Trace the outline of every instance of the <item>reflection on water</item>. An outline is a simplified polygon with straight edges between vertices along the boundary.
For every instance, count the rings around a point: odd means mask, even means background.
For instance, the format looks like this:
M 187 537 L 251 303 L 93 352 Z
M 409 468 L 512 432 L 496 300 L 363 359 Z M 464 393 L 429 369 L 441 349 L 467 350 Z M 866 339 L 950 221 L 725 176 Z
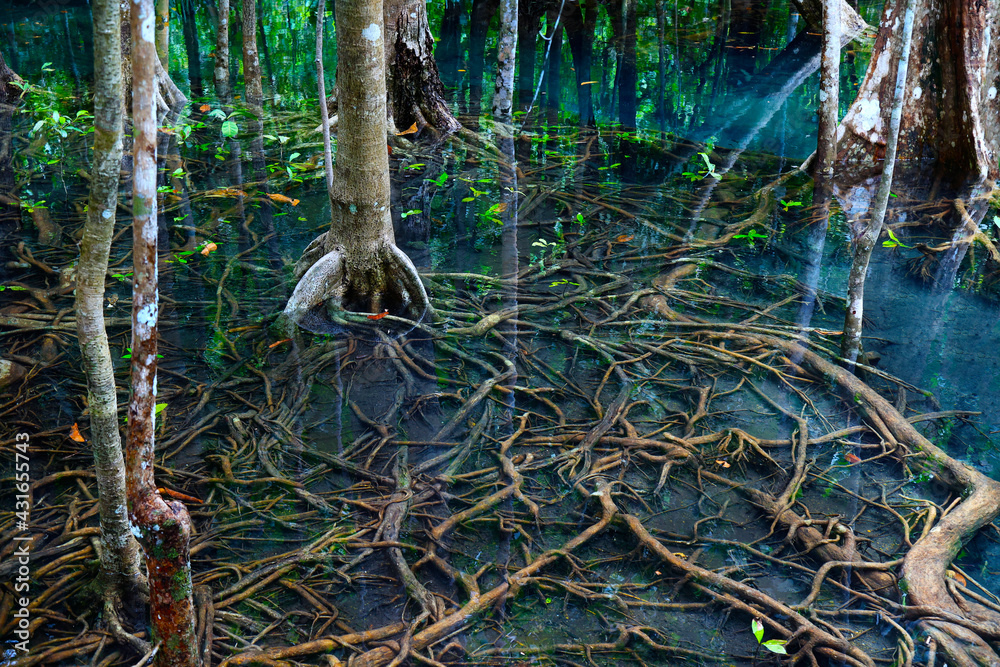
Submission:
M 779 496 L 795 460 L 789 444 L 806 428 L 813 463 L 798 500 L 817 518 L 839 517 L 867 542 L 864 557 L 888 560 L 901 546 L 896 514 L 857 502 L 886 493 L 915 513 L 926 510 L 900 494 L 945 502 L 938 489 L 884 461 L 854 467 L 882 450 L 871 433 L 823 437 L 858 420 L 795 352 L 778 353 L 751 336 L 801 337 L 835 350 L 849 259 L 847 197 L 827 222 L 809 179 L 791 169 L 813 150 L 817 41 L 786 2 L 666 3 L 638 14 L 636 45 L 600 15 L 587 94 L 580 94 L 570 34 L 539 44 L 535 59 L 549 77 L 513 139 L 476 116 L 461 119 L 486 139 L 391 140 L 396 239 L 421 270 L 434 312 L 400 337 L 362 315 L 332 332 L 288 334 L 273 324 L 292 287 L 291 267 L 330 217 L 312 91 L 310 18 L 303 2 L 262 3 L 265 114 L 210 97 L 212 16 L 201 4 L 181 3 L 171 43 L 172 71 L 194 103 L 164 122 L 161 239 L 160 483 L 196 496 L 195 582 L 212 588 L 217 657 L 428 618 L 406 642 L 438 661 L 578 660 L 590 650 L 602 662 L 726 658 L 747 665 L 755 648 L 744 617 L 731 617 L 706 589 L 697 594 L 623 526 L 598 530 L 601 488 L 684 562 L 748 581 L 781 602 L 794 604 L 808 594 L 811 575 L 783 558 L 780 536 L 722 475 Z M 85 101 L 91 60 L 86 8 L 69 5 L 0 13 L 13 67 L 53 94 L 33 93 L 10 122 L 16 155 L 9 167 L 23 211 L 7 232 L 0 299 L 4 355 L 33 376 L 3 389 L 4 429 L 32 427 L 37 445 L 36 478 L 66 470 L 37 489 L 37 525 L 55 554 L 94 558 L 80 533 L 94 505 L 87 447 L 64 438 L 70 424 L 87 425 L 72 324 L 70 276 L 87 188 Z M 868 287 L 868 380 L 910 416 L 920 410 L 980 410 L 974 425 L 958 413 L 923 427 L 938 445 L 996 476 L 994 338 L 1000 327 L 988 265 L 970 240 L 990 213 L 987 199 L 967 198 L 972 226 L 941 251 L 940 211 L 903 197 L 896 204 L 898 246 L 877 253 Z M 482 75 L 493 38 L 476 18 L 485 3 L 436 6 L 442 72 L 457 110 L 482 109 Z M 78 567 L 66 582 L 56 567 L 39 575 L 47 619 L 34 630 L 39 653 L 82 632 L 68 620 L 94 599 Z M 131 263 L 125 229 L 113 249 L 107 306 L 113 359 L 125 387 Z M 983 540 L 963 562 L 989 582 L 995 546 Z M 399 652 L 400 628 L 364 644 L 370 655 Z M 868 58 L 861 50 L 847 55 L 842 86 L 856 85 Z M 863 639 L 865 650 L 888 660 L 895 640 L 877 632 Z M 441 635 L 426 634 L 456 613 L 471 620 Z M 585 24 L 591 4 L 575 5 L 560 22 Z M 599 128 L 578 125 L 589 103 Z M 847 599 L 834 589 L 816 604 L 840 604 Z M 541 32 L 551 34 L 556 15 L 538 17 Z M 634 113 L 638 131 L 610 122 Z M 619 92 L 633 76 L 635 100 Z M 868 620 L 837 619 L 860 631 Z

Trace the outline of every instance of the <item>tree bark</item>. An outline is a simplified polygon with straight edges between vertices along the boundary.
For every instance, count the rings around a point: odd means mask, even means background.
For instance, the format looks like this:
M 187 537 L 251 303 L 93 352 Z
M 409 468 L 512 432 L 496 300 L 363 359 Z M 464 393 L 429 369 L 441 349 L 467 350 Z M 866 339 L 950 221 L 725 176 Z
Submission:
M 201 51 L 199 43 L 195 13 L 196 9 L 194 0 L 180 0 L 179 8 L 181 15 L 181 21 L 186 54 L 188 63 L 188 70 L 191 95 L 195 98 L 201 97 L 204 89 L 202 80 Z M 161 61 L 165 70 L 167 66 L 165 62 Z
M 123 604 L 127 616 L 137 616 L 144 582 L 138 546 L 131 532 L 127 511 L 125 468 L 119 429 L 118 407 L 114 373 L 104 321 L 103 304 L 109 254 L 115 224 L 122 153 L 123 124 L 121 114 L 120 12 L 118 0 L 94 0 L 93 11 L 95 65 L 94 96 L 94 153 L 90 194 L 77 271 L 76 291 L 77 332 L 86 378 L 91 419 L 90 430 L 99 494 L 102 550 L 101 562 L 106 612 L 117 613 Z
M 156 0 L 156 51 L 161 64 L 165 70 L 169 70 L 169 45 L 170 23 L 169 17 L 170 11 L 170 0 Z
M 820 90 L 820 109 L 816 166 L 816 172 L 826 178 L 832 177 L 836 150 L 836 134 L 839 117 L 840 30 L 840 0 L 825 0 L 823 20 L 823 45 Z
M 1000 5 L 994 2 L 950 2 L 946 0 L 919 0 L 915 12 L 913 55 L 905 88 L 910 91 L 902 108 L 902 128 L 899 140 L 899 159 L 930 166 L 956 189 L 969 181 L 1000 177 L 997 160 L 1000 128 L 1000 101 L 996 92 L 1000 83 L 1000 48 L 995 37 L 1000 27 Z M 886 7 L 874 46 L 872 60 L 857 97 L 842 121 L 838 149 L 846 164 L 848 182 L 858 182 L 876 172 L 885 150 L 894 79 L 901 49 L 898 25 L 902 25 L 903 2 Z
M 512 120 L 514 97 L 516 56 L 517 52 L 518 26 L 518 0 L 500 0 L 500 31 L 498 39 L 497 69 L 495 78 L 494 95 L 492 106 L 492 113 L 495 121 L 509 124 Z
M 153 29 L 153 0 L 137 0 L 131 13 L 134 139 L 133 144 L 134 178 L 133 203 L 133 290 L 131 364 L 132 397 L 129 407 L 126 457 L 129 516 L 146 555 L 149 580 L 153 644 L 161 646 L 154 662 L 157 667 L 196 667 L 199 663 L 197 648 L 190 565 L 191 518 L 181 502 L 163 500 L 156 488 L 154 478 L 154 448 L 158 303 L 157 297 L 156 104 L 156 56 Z
M 261 107 L 263 103 L 263 95 L 260 64 L 257 42 L 257 29 L 256 6 L 255 0 L 241 0 L 243 40 L 243 61 L 245 92 L 245 100 L 249 106 Z
M 905 96 L 914 27 L 914 6 L 918 0 L 908 0 L 905 4 L 906 9 L 900 34 L 900 51 L 887 136 L 887 144 L 883 171 L 872 211 L 871 219 L 861 236 L 853 239 L 854 253 L 847 287 L 848 294 L 841 354 L 851 366 L 855 363 L 860 352 L 864 301 L 864 286 L 872 251 L 881 233 L 891 188 L 900 135 L 901 119 Z
M 535 68 L 537 45 L 537 34 L 539 30 L 544 9 L 540 12 L 536 3 L 525 0 L 521 0 L 518 7 L 519 11 L 518 20 L 518 69 L 517 92 L 519 109 L 526 110 L 531 102 L 536 88 Z
M 395 245 L 391 218 L 388 155 L 386 141 L 386 87 L 383 33 L 383 10 L 381 0 L 348 0 L 337 6 L 339 59 L 338 80 L 339 117 L 337 158 L 334 167 L 334 183 L 330 191 L 332 215 L 330 231 L 313 241 L 296 267 L 296 274 L 301 277 L 284 311 L 289 321 L 322 332 L 332 311 L 340 310 L 421 317 L 427 308 L 428 300 L 415 269 L 409 259 Z
M 623 49 L 619 79 L 619 120 L 625 128 L 635 128 L 637 123 L 637 34 L 636 0 L 622 0 Z
M 223 103 L 227 103 L 230 97 L 229 70 L 229 34 L 230 4 L 229 0 L 218 0 L 216 45 L 215 54 L 214 79 L 217 95 Z
M 384 13 L 388 102 L 389 117 L 400 131 L 416 123 L 418 129 L 428 125 L 440 132 L 455 132 L 461 126 L 451 112 L 444 94 L 444 90 L 433 54 L 434 45 L 428 22 L 425 0 L 385 0 Z

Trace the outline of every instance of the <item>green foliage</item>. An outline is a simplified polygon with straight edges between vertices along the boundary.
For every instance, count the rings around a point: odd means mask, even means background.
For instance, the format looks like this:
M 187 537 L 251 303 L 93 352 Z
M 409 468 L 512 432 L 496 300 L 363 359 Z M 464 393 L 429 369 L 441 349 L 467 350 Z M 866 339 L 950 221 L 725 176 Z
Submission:
M 772 653 L 783 655 L 787 654 L 786 646 L 787 641 L 778 639 L 774 639 L 763 641 L 764 631 L 763 622 L 755 617 L 751 624 L 752 631 L 759 645 L 762 646 Z

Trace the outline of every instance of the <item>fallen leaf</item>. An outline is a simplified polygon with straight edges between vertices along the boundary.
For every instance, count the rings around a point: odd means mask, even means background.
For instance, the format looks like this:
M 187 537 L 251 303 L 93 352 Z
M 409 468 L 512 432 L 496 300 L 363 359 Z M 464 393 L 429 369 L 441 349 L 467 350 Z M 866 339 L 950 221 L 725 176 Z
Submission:
M 581 83 L 580 85 L 582 86 L 587 85 L 591 85 L 596 84 L 599 82 L 595 80 L 590 80 L 592 81 L 586 81 Z
M 508 208 L 508 202 L 498 202 L 494 207 L 495 212 L 500 213 L 505 212 Z
M 655 573 L 657 575 L 662 575 L 662 572 L 658 570 L 656 570 Z
M 731 464 L 726 461 L 722 459 L 716 459 L 715 463 L 722 466 L 723 468 L 727 468 L 731 467 Z
M 412 134 L 416 133 L 418 131 L 417 126 L 415 121 L 410 127 L 405 130 L 396 133 L 396 136 L 400 136 Z
M 946 571 L 946 576 L 954 580 L 963 586 L 967 586 L 968 582 L 965 576 L 964 576 L 959 572 L 955 570 L 950 569 Z
M 280 203 L 285 203 L 290 204 L 295 207 L 300 201 L 299 199 L 294 199 L 285 195 L 277 193 L 267 193 L 267 196 L 273 201 Z
M 199 107 L 199 111 L 203 112 L 207 112 L 211 109 L 210 105 L 206 104 L 204 104 Z
M 618 243 L 624 243 L 630 241 L 634 239 L 634 235 L 623 235 L 625 234 L 617 236 L 615 240 Z
M 854 464 L 859 463 L 863 460 L 860 457 L 852 453 L 849 452 L 845 454 L 845 458 L 848 462 Z
M 69 438 L 75 442 L 86 442 L 86 440 L 79 431 L 78 424 L 74 423 L 71 428 Z
M 268 349 L 272 349 L 282 344 L 293 341 L 291 340 L 293 339 L 290 338 L 277 341 L 273 343 L 268 346 Z
M 371 320 L 379 320 L 386 316 L 389 312 L 386 308 L 382 313 L 370 315 L 367 315 L 367 318 Z
M 213 242 L 208 242 L 201 251 L 202 256 L 208 256 L 210 253 L 215 251 L 219 247 Z
M 202 504 L 203 501 L 197 498 L 175 491 L 161 487 L 157 489 L 159 493 L 181 501 L 196 504 Z

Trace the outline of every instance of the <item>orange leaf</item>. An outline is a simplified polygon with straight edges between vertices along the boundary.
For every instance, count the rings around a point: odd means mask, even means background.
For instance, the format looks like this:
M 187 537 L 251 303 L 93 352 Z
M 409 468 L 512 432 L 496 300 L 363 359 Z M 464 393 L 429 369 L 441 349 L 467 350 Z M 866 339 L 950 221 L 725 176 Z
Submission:
M 273 201 L 280 203 L 287 203 L 295 206 L 301 201 L 278 193 L 267 193 L 267 196 Z
M 194 504 L 202 504 L 203 501 L 197 498 L 175 491 L 162 487 L 157 489 L 158 492 L 162 494 L 181 501 Z
M 396 133 L 396 136 L 399 136 L 413 134 L 418 131 L 417 126 L 415 121 L 410 127 L 405 130 Z
M 392 146 L 388 145 L 387 146 L 388 154 L 390 157 L 393 153 L 393 151 Z
M 494 206 L 495 212 L 500 213 L 505 212 L 508 208 L 508 202 L 499 202 Z
M 208 112 L 211 108 L 211 106 L 207 104 L 204 104 L 199 107 L 199 111 L 204 112 Z
M 955 570 L 950 569 L 946 571 L 946 576 L 953 579 L 957 582 L 963 586 L 967 586 L 968 582 L 966 578 L 959 572 Z
M 218 246 L 213 242 L 208 242 L 201 251 L 202 256 L 207 256 L 213 251 L 217 250 Z
M 77 423 L 74 423 L 71 428 L 71 431 L 69 435 L 70 439 L 76 442 L 86 442 L 86 440 L 81 434 Z
M 591 85 L 596 84 L 599 82 L 595 80 L 590 80 L 592 81 L 586 81 L 581 83 L 580 85 L 582 86 L 587 85 Z
M 630 241 L 634 239 L 634 235 L 623 235 L 625 234 L 617 236 L 615 240 L 618 243 L 624 243 Z
M 716 459 L 715 463 L 722 466 L 723 468 L 727 468 L 731 467 L 731 464 L 726 461 L 721 459 Z
M 845 458 L 848 462 L 853 464 L 862 462 L 862 460 L 860 457 L 852 453 L 849 452 L 845 454 Z
M 367 315 L 367 318 L 371 320 L 379 320 L 386 316 L 389 312 L 386 308 L 382 313 L 370 315 Z
M 273 343 L 268 346 L 268 349 L 272 349 L 282 344 L 293 341 L 290 338 L 277 341 Z

